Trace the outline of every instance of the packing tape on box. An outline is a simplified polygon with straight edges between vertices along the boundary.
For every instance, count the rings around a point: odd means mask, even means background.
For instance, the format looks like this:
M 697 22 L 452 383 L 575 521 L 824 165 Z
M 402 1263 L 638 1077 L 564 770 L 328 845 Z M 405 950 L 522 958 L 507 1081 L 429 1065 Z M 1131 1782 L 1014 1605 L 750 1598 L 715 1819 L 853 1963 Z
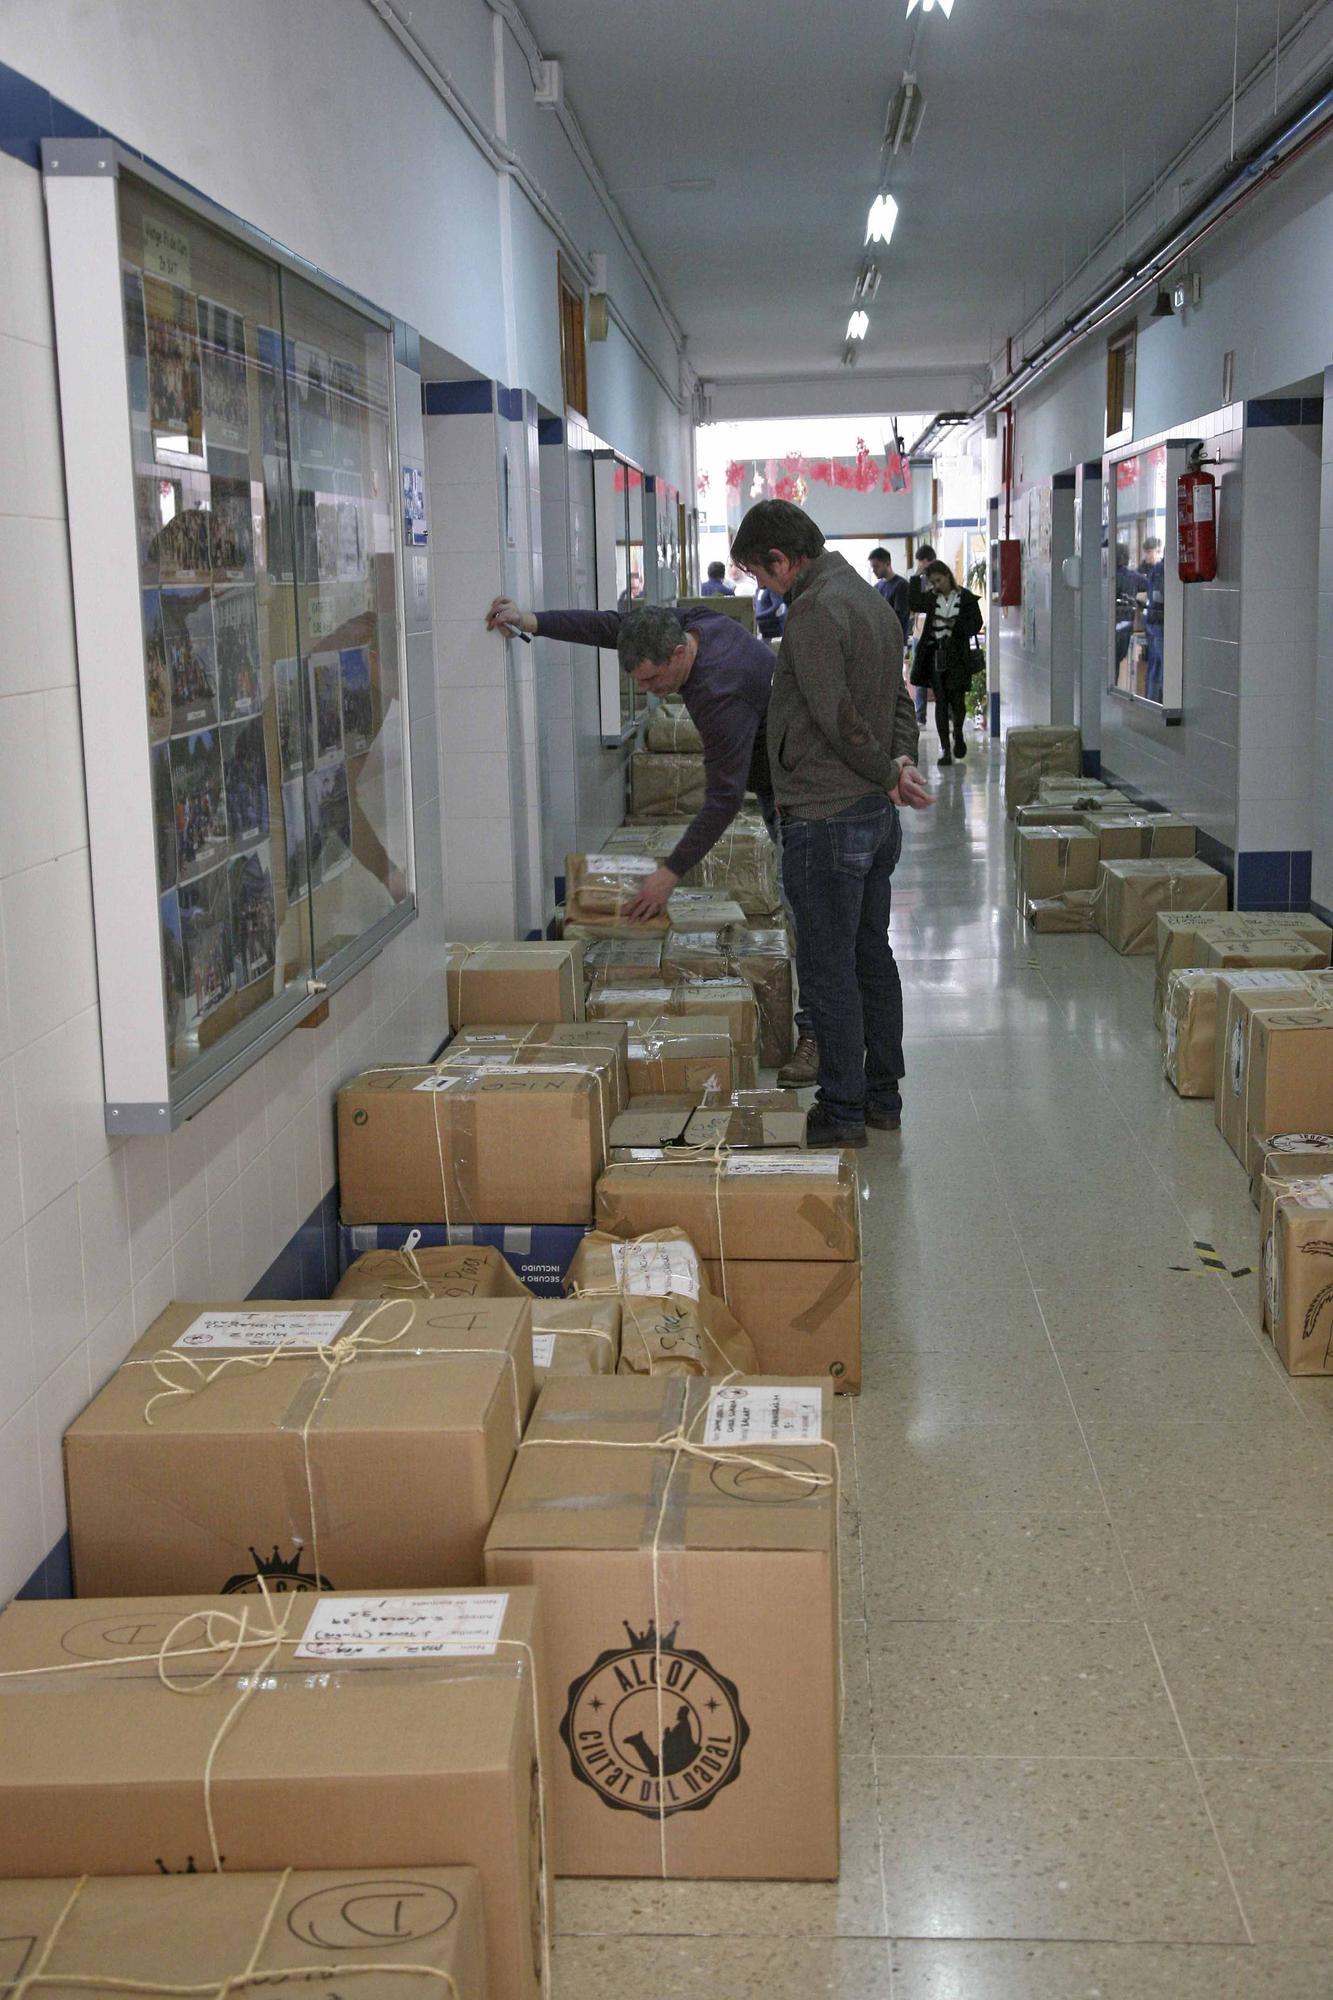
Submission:
M 8 2000 L 24 2000 L 31 1991 L 47 1988 L 116 1992 L 172 2000 L 229 2000 L 230 1995 L 252 1987 L 342 1980 L 350 1977 L 390 1974 L 432 1979 L 441 1984 L 449 2000 L 461 2000 L 460 1990 L 452 1974 L 443 1968 L 403 1962 L 374 1961 L 261 1968 L 260 1961 L 294 1870 L 282 1871 L 249 1956 L 241 1970 L 217 1980 L 197 1983 L 169 1982 L 82 1972 L 49 1972 L 45 1969 L 90 1877 L 80 1877 L 51 1927 L 30 1971 L 20 1975 L 7 1989 Z
M 351 1367 L 363 1361 L 442 1360 L 483 1357 L 497 1359 L 508 1371 L 513 1397 L 515 1445 L 521 1443 L 523 1427 L 522 1403 L 514 1354 L 506 1347 L 407 1347 L 400 1345 L 417 1324 L 418 1303 L 409 1299 L 387 1299 L 374 1306 L 364 1319 L 326 1344 L 304 1346 L 298 1341 L 280 1343 L 261 1354 L 233 1354 L 207 1367 L 181 1349 L 169 1348 L 123 1365 L 149 1367 L 163 1386 L 144 1405 L 144 1422 L 151 1427 L 155 1406 L 195 1398 L 221 1376 L 235 1369 L 262 1372 L 285 1360 L 314 1360 L 316 1365 L 302 1382 L 277 1425 L 279 1431 L 297 1434 L 300 1442 L 299 1486 L 294 1497 L 291 1482 L 297 1469 L 288 1468 L 288 1519 L 300 1542 L 305 1542 L 300 1530 L 308 1519 L 316 1593 L 324 1589 L 319 1546 L 319 1517 L 309 1439 L 335 1387 Z M 395 1335 L 369 1337 L 369 1327 L 385 1312 L 406 1306 L 409 1320 Z M 184 1370 L 184 1380 L 174 1377 L 171 1370 Z
M 594 1234 L 583 1239 L 570 1270 L 594 1260 L 611 1265 L 605 1280 L 586 1283 L 579 1277 L 565 1280 L 571 1298 L 613 1297 L 620 1301 L 622 1312 L 621 1360 L 626 1359 L 626 1335 L 631 1329 L 647 1365 L 628 1371 L 652 1376 L 673 1371 L 676 1364 L 698 1363 L 698 1374 L 726 1380 L 753 1367 L 753 1347 L 745 1335 L 747 1352 L 734 1339 L 731 1343 L 748 1367 L 743 1371 L 723 1341 L 731 1337 L 731 1328 L 724 1328 L 720 1336 L 709 1323 L 709 1304 L 715 1304 L 704 1277 L 698 1253 L 684 1236 L 649 1230 L 628 1240 L 598 1242 Z M 724 1293 L 722 1305 L 737 1332 L 744 1333 L 730 1313 Z M 721 1363 L 720 1376 L 708 1368 L 710 1357 Z M 679 1268 L 673 1269 L 673 1252 L 679 1253 Z M 719 1149 L 704 1149 L 710 1158 Z
M 739 1446 L 706 1446 L 690 1435 L 701 1419 L 706 1421 L 713 1394 L 726 1383 L 713 1381 L 695 1386 L 686 1380 L 665 1384 L 659 1419 L 667 1426 L 656 1438 L 644 1440 L 528 1437 L 524 1449 L 569 1449 L 660 1453 L 667 1459 L 666 1465 L 653 1467 L 650 1498 L 639 1543 L 651 1557 L 657 1742 L 665 1740 L 661 1555 L 683 1548 L 684 1508 L 689 1496 L 671 1494 L 681 1466 L 695 1460 L 714 1466 L 741 1466 L 776 1479 L 805 1486 L 809 1491 L 832 1489 L 834 1527 L 832 1561 L 841 1722 L 845 1707 L 845 1679 L 842 1641 L 840 1547 L 841 1470 L 839 1450 L 834 1439 L 802 1440 L 807 1449 L 817 1445 L 832 1452 L 833 1472 L 828 1474 L 759 1457 Z M 657 1816 L 661 1880 L 671 1880 L 667 1850 L 667 1809 L 665 1793 L 660 1784 Z M 666 1538 L 669 1520 L 678 1539 L 672 1543 Z M 696 1395 L 698 1404 L 692 1416 L 688 1407 Z
M 861 1264 L 858 1258 L 834 1266 L 835 1277 L 815 1301 L 803 1312 L 793 1317 L 791 1323 L 794 1330 L 801 1333 L 812 1333 L 818 1330 L 846 1300 L 861 1276 Z
M 689 1017 L 657 1015 L 645 1023 L 632 1023 L 626 1046 L 627 1060 L 649 1066 L 649 1094 L 669 1094 L 666 1066 L 668 1060 L 690 1061 L 691 1053 L 685 1044 L 691 1039 L 700 1039 L 684 1025 Z M 714 1100 L 725 1087 L 715 1072 L 703 1086 L 705 1103 Z M 729 1073 L 734 1048 L 727 1057 Z M 703 1059 L 711 1059 L 713 1052 L 708 1050 Z
M 266 1657 L 241 1678 L 237 1699 L 225 1712 L 209 1744 L 201 1772 L 204 1814 L 213 1873 L 225 1873 L 213 1802 L 213 1774 L 223 1744 L 257 1692 L 269 1689 L 280 1674 L 283 1649 L 299 1643 L 287 1630 L 303 1593 L 288 1595 L 280 1612 L 262 1575 L 257 1579 L 268 1628 L 252 1624 L 259 1614 L 248 1605 L 235 1613 L 216 1609 L 187 1612 L 170 1627 L 156 1650 L 111 1661 L 74 1660 L 45 1666 L 0 1670 L 0 1692 L 32 1692 L 30 1686 L 19 1689 L 12 1684 L 46 1681 L 58 1686 L 70 1674 L 94 1675 L 104 1685 L 123 1678 L 105 1670 L 138 1664 L 152 1665 L 163 1688 L 170 1694 L 188 1697 L 205 1692 L 229 1676 L 243 1652 L 263 1648 Z M 537 1872 L 542 1956 L 541 1993 L 550 1993 L 550 1917 L 547 1881 L 547 1811 L 535 1655 L 527 1640 L 498 1638 L 492 1644 L 521 1656 L 511 1665 L 480 1657 L 429 1661 L 432 1677 L 443 1684 L 495 1678 L 508 1671 L 521 1680 L 526 1672 L 530 1695 L 533 1769 L 536 1777 L 538 1836 Z M 182 1683 L 168 1670 L 183 1660 L 221 1657 L 212 1673 Z M 197 1622 L 202 1622 L 208 1643 L 173 1648 L 175 1636 Z M 424 1662 L 368 1660 L 376 1673 L 404 1669 L 416 1675 Z M 308 1691 L 313 1677 L 304 1668 L 294 1676 L 297 1687 Z M 337 1674 L 357 1672 L 346 1659 L 338 1664 Z M 335 1676 L 315 1675 L 322 1691 Z M 142 1680 L 137 1676 L 125 1684 L 141 1690 Z M 61 1984 L 79 1983 L 62 1977 Z

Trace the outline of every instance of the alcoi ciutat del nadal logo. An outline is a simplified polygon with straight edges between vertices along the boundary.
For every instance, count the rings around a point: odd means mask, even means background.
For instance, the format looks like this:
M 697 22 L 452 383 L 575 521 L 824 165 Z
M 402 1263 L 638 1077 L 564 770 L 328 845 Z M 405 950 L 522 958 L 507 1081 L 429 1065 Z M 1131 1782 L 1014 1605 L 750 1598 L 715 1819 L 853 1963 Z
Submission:
M 251 1546 L 250 1553 L 254 1560 L 254 1569 L 239 1572 L 228 1579 L 222 1586 L 221 1594 L 256 1593 L 263 1587 L 275 1593 L 330 1591 L 334 1587 L 325 1577 L 301 1569 L 302 1552 L 299 1548 L 289 1557 L 282 1556 L 275 1544 L 271 1557 L 265 1559 Z
M 572 1682 L 560 1729 L 576 1777 L 591 1787 L 609 1808 L 636 1811 L 651 1817 L 705 1808 L 723 1787 L 738 1778 L 742 1752 L 749 1734 L 735 1685 L 715 1670 L 703 1654 L 676 1645 L 678 1622 L 663 1638 L 659 1652 L 653 1623 L 641 1634 L 626 1622 L 629 1646 L 602 1653 L 590 1669 Z

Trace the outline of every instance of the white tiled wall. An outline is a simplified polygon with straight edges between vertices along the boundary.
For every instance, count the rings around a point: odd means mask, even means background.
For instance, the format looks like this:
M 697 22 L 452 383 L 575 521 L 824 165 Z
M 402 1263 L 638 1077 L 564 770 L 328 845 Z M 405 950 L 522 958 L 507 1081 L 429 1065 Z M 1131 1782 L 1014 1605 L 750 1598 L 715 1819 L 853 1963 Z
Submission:
M 1328 775 L 1333 772 L 1333 366 L 1324 376 L 1324 418 L 1322 427 L 1315 692 L 1312 729 L 1315 781 L 1312 787 L 1312 896 L 1325 909 L 1333 908 L 1333 786 Z
M 423 916 L 333 1000 L 324 1026 L 296 1031 L 170 1139 L 107 1140 L 103 1128 L 97 997 L 74 643 L 40 176 L 3 154 L 0 161 L 0 497 L 0 1272 L 0 1602 L 27 1579 L 64 1531 L 60 1444 L 63 1429 L 171 1296 L 244 1296 L 334 1183 L 332 1101 L 339 1081 L 367 1062 L 429 1054 L 441 1039 L 442 866 L 430 632 L 408 634 L 419 893 Z
M 1246 521 L 1243 547 L 1240 634 L 1243 676 L 1239 712 L 1239 848 L 1243 850 L 1308 850 L 1312 839 L 1312 791 L 1315 767 L 1311 720 L 1315 705 L 1315 669 L 1318 593 L 1311 585 L 1318 572 L 1320 538 L 1321 428 L 1317 425 L 1251 425 L 1245 432 Z

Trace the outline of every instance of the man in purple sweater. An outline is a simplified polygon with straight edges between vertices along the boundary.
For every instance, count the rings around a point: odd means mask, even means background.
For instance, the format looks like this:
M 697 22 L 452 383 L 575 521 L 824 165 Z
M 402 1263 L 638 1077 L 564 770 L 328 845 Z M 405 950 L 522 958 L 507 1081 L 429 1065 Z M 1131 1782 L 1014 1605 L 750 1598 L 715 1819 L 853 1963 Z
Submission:
M 771 831 L 776 821 L 766 743 L 766 721 L 774 669 L 773 650 L 729 617 L 701 608 L 638 607 L 627 612 L 568 610 L 528 612 L 509 599 L 496 598 L 487 615 L 487 627 L 617 650 L 620 664 L 641 691 L 662 696 L 678 693 L 700 733 L 705 759 L 705 801 L 670 856 L 648 879 L 626 914 L 634 922 L 657 916 L 682 878 L 713 847 L 740 810 L 746 789 L 755 791 Z M 798 1049 L 778 1079 L 788 1088 L 814 1082 L 818 1059 L 805 1010 L 797 1012 Z

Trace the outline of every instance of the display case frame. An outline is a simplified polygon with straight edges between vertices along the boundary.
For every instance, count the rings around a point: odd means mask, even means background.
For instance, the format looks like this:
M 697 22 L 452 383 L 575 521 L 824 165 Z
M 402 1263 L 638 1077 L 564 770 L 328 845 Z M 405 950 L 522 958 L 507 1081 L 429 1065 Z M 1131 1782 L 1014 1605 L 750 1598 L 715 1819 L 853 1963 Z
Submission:
M 1105 512 L 1105 544 L 1106 682 L 1110 695 L 1160 716 L 1167 725 L 1180 725 L 1183 710 L 1185 590 L 1179 575 L 1176 496 L 1178 482 L 1200 440 L 1192 437 L 1157 437 L 1107 454 L 1103 461 L 1103 505 Z M 1143 510 L 1130 514 L 1118 506 L 1118 470 L 1156 452 L 1161 452 L 1163 502 L 1153 510 L 1153 523 L 1162 545 L 1160 670 L 1162 692 L 1159 700 L 1131 684 L 1124 651 L 1123 609 L 1118 632 L 1118 609 L 1126 600 L 1118 585 L 1118 551 L 1123 520 L 1139 521 Z M 1132 615 L 1128 646 L 1136 645 L 1141 612 Z M 1136 575 L 1132 560 L 1137 551 L 1131 547 L 1131 575 Z
M 108 139 L 47 139 L 42 150 L 62 428 L 88 814 L 106 1124 L 113 1136 L 169 1132 L 195 1114 L 367 965 L 416 916 L 404 589 L 396 351 L 408 330 L 253 227 Z M 337 924 L 323 956 L 314 913 L 297 928 L 308 947 L 275 969 L 270 996 L 229 1017 L 226 1029 L 180 1066 L 178 1029 L 171 1013 L 159 879 L 160 832 L 145 677 L 152 672 L 141 575 L 143 528 L 136 499 L 136 469 L 121 239 L 121 185 L 129 179 L 380 332 L 388 345 L 384 412 L 389 546 L 371 557 L 366 612 L 389 659 L 398 755 L 383 783 L 400 814 L 394 825 L 401 847 L 387 908 L 350 935 Z M 312 623 L 299 649 L 301 687 L 319 640 Z M 310 745 L 302 740 L 301 780 L 307 783 Z M 382 618 L 375 617 L 384 592 L 392 595 Z M 293 562 L 293 606 L 301 578 Z

